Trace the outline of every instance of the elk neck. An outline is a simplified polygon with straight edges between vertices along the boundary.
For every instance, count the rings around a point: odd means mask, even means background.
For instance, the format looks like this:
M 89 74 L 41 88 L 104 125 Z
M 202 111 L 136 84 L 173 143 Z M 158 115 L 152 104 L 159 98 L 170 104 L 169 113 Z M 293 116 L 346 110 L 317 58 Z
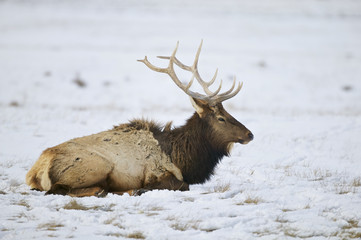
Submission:
M 189 118 L 185 125 L 171 130 L 169 129 L 153 135 L 158 141 L 160 146 L 165 153 L 170 156 L 172 161 L 182 172 L 185 182 L 192 184 L 203 183 L 211 177 L 217 164 L 223 157 L 228 155 L 228 144 L 218 139 L 217 138 L 216 134 L 213 134 L 212 128 L 206 120 L 200 118 L 196 112 L 190 119 Z

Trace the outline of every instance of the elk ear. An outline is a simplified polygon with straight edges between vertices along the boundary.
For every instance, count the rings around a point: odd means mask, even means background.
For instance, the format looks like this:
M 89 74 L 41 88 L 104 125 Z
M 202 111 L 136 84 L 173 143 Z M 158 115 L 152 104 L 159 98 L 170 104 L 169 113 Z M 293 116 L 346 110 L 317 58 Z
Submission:
M 190 98 L 192 105 L 198 114 L 200 118 L 203 118 L 205 115 L 205 109 L 209 108 L 208 107 L 207 103 L 205 101 L 191 97 Z

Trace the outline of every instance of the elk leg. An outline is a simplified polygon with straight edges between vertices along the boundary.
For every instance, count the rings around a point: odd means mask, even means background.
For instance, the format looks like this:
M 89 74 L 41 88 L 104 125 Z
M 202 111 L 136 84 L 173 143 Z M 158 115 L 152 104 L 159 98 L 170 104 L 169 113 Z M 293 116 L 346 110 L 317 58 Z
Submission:
M 176 190 L 184 191 L 188 191 L 189 189 L 189 184 L 183 181 L 178 180 L 172 173 L 171 175 L 167 175 L 159 181 L 151 183 L 145 186 L 145 189 L 150 189 L 148 190 L 155 189 L 165 189 L 177 191 Z
M 159 182 L 155 182 L 148 184 L 143 188 L 130 190 L 126 191 L 116 192 L 112 192 L 112 193 L 120 195 L 128 194 L 131 196 L 139 196 L 145 193 L 154 189 L 164 190 L 165 189 L 177 191 L 177 190 L 182 191 L 188 191 L 189 189 L 189 184 L 183 181 L 178 180 L 174 175 L 168 175 Z
M 92 187 L 88 188 L 76 189 L 72 189 L 66 194 L 73 197 L 85 197 L 89 196 L 104 197 L 108 194 L 107 193 L 104 188 L 98 187 Z
M 111 193 L 121 195 L 128 194 L 131 196 L 139 196 L 145 193 L 154 189 L 158 189 L 161 190 L 165 189 L 177 191 L 178 190 L 182 191 L 186 191 L 189 190 L 189 184 L 183 181 L 178 180 L 173 174 L 166 174 L 160 179 L 162 180 L 155 180 L 150 181 L 142 188 L 129 190 L 127 191 L 110 191 Z
M 60 195 L 67 195 L 67 194 L 71 188 L 69 186 L 61 184 L 56 184 L 52 185 L 51 189 L 46 192 L 45 195 L 59 194 Z
M 53 194 L 68 195 L 72 197 L 85 197 L 89 196 L 104 197 L 107 195 L 107 191 L 102 187 L 98 186 L 83 188 L 74 189 L 69 187 L 65 185 L 57 184 L 55 184 L 50 190 L 45 193 L 45 195 Z

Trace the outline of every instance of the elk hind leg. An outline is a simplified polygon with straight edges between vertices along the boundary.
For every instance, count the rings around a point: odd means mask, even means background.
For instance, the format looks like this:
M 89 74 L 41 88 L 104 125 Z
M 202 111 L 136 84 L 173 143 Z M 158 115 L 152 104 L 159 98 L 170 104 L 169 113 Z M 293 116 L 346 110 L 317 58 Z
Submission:
M 100 187 L 88 187 L 90 188 L 72 189 L 70 190 L 68 194 L 69 196 L 76 197 L 85 197 L 89 196 L 104 197 L 107 195 L 107 191 L 104 189 Z
M 98 186 L 85 188 L 72 189 L 66 186 L 58 184 L 59 185 L 54 185 L 50 190 L 45 193 L 45 195 L 54 194 L 64 195 L 68 195 L 72 197 L 85 197 L 89 196 L 104 197 L 107 195 L 107 191 L 103 188 Z
M 49 191 L 46 192 L 46 195 L 52 194 L 67 195 L 74 197 L 85 197 L 89 196 L 104 197 L 108 194 L 106 182 L 105 181 L 98 184 L 89 187 L 77 188 L 72 188 L 66 185 L 60 184 L 54 184 Z

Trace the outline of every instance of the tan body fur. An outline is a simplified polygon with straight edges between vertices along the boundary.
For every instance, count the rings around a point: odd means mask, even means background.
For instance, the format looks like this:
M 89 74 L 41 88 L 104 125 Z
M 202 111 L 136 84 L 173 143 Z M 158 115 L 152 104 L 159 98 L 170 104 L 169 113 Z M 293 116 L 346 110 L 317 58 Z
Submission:
M 137 130 L 125 124 L 112 130 L 106 131 L 96 134 L 70 140 L 54 147 L 45 150 L 28 173 L 26 177 L 27 184 L 33 189 L 44 191 L 51 191 L 54 186 L 65 186 L 71 189 L 79 189 L 100 186 L 111 192 L 119 192 L 150 187 L 168 177 L 173 175 L 178 181 L 183 181 L 182 175 L 179 169 L 172 163 L 167 155 L 162 152 L 157 141 L 149 130 L 145 129 Z

